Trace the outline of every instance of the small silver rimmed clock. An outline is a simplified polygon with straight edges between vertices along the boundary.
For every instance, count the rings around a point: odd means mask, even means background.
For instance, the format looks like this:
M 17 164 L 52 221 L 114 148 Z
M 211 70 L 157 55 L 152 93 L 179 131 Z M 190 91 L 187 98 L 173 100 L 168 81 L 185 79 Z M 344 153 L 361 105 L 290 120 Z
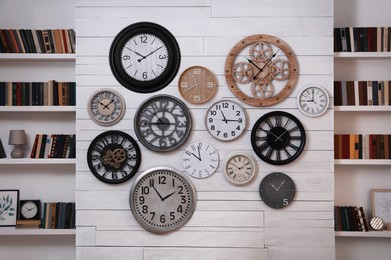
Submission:
M 318 85 L 310 85 L 303 88 L 300 92 L 297 97 L 297 104 L 300 111 L 304 114 L 311 117 L 316 117 L 321 115 L 325 113 L 329 105 L 329 96 L 326 90 L 322 87 Z

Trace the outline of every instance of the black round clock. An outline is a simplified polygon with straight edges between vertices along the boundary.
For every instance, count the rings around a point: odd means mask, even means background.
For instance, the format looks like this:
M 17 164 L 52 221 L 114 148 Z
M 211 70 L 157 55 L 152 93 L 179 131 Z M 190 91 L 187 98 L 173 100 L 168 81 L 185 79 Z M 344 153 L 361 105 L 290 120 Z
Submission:
M 251 139 L 252 148 L 259 158 L 270 164 L 277 165 L 281 165 L 289 163 L 297 159 L 303 150 L 305 145 L 306 139 L 305 131 L 303 126 L 297 118 L 291 114 L 283 111 L 274 111 L 266 114 L 259 118 L 252 128 Z
M 133 176 L 134 176 L 138 169 L 141 161 L 141 153 L 137 142 L 129 135 L 123 132 L 115 130 L 107 131 L 100 134 L 92 141 L 88 149 L 87 158 L 88 165 L 90 170 L 96 178 L 106 183 L 112 184 L 116 184 L 124 182 L 128 180 Z
M 181 58 L 179 46 L 174 36 L 165 28 L 160 25 L 149 22 L 138 22 L 130 25 L 120 31 L 113 41 L 110 49 L 109 58 L 110 66 L 113 74 L 120 84 L 132 91 L 140 93 L 149 93 L 157 91 L 165 87 L 173 80 L 177 73 L 180 65 Z
M 153 151 L 160 152 L 166 152 L 171 151 L 181 146 L 186 141 L 190 134 L 192 126 L 192 120 L 190 112 L 186 105 L 180 100 L 175 97 L 168 95 L 157 95 L 148 99 L 142 103 L 136 112 L 134 120 L 134 129 L 139 140 L 144 146 Z
M 277 209 L 283 208 L 289 205 L 293 200 L 295 196 L 296 190 L 295 185 L 292 179 L 287 175 L 283 173 L 277 172 L 273 172 L 264 177 L 260 184 L 259 189 L 259 193 L 262 200 L 266 205 L 272 208 Z

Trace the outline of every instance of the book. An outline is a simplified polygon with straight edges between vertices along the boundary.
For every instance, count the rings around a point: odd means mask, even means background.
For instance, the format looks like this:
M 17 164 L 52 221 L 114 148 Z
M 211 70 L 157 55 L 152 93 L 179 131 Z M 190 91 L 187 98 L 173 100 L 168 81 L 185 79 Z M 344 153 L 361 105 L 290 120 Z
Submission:
M 0 158 L 6 158 L 7 157 L 3 146 L 2 143 L 1 138 L 0 141 Z

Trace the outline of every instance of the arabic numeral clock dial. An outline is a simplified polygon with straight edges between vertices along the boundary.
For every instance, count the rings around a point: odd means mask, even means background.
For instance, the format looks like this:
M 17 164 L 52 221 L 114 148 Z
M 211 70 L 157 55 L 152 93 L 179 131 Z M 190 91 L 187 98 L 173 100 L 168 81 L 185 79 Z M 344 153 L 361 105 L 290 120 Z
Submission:
M 171 151 L 181 146 L 187 139 L 190 134 L 192 125 L 192 120 L 190 112 L 184 103 L 175 97 L 167 95 L 156 95 L 143 102 L 136 112 L 134 120 L 134 129 L 139 140 L 144 146 L 153 151 L 160 152 L 166 152 Z
M 177 170 L 170 168 L 162 167 L 158 167 L 147 170 L 138 177 L 131 188 L 129 199 L 130 208 L 133 215 L 139 224 L 148 231 L 159 234 L 171 232 L 181 227 L 191 218 L 196 206 L 196 195 L 195 190 L 191 182 Z
M 296 191 L 295 184 L 291 178 L 287 175 L 283 173 L 278 172 L 274 172 L 265 176 L 262 180 L 259 186 L 259 193 L 262 200 L 266 205 L 272 208 L 276 209 L 280 209 L 285 207 L 289 205 L 293 200 L 295 196 Z
M 100 134 L 94 138 L 89 147 L 87 153 L 87 161 L 90 170 L 96 178 L 103 182 L 111 184 L 116 184 L 124 182 L 128 180 L 135 175 L 140 165 L 141 159 L 141 153 L 137 142 L 129 135 L 123 132 L 115 130 L 107 131 Z
M 219 162 L 219 156 L 217 150 L 211 145 L 207 143 L 203 142 L 191 143 L 183 152 L 182 160 L 183 166 L 186 172 L 191 176 L 197 178 L 204 178 L 208 177 L 214 173 L 217 169 Z
M 208 69 L 204 67 L 200 66 L 194 66 L 187 69 L 181 74 L 178 85 L 180 93 L 184 99 L 191 103 L 196 104 L 201 104 L 206 102 L 212 98 L 216 90 L 217 86 L 217 79 L 215 75 Z
M 289 45 L 280 39 L 274 36 L 263 34 L 259 34 L 246 37 L 239 42 L 232 48 L 227 57 L 225 64 L 225 75 L 226 81 L 232 93 L 244 102 L 250 105 L 259 107 L 272 105 L 281 101 L 289 95 L 296 83 L 298 75 L 298 65 L 296 57 Z
M 223 100 L 215 103 L 208 109 L 205 119 L 206 128 L 211 135 L 217 139 L 223 141 L 230 141 L 235 139 L 239 137 L 243 132 L 246 126 L 246 116 L 245 112 L 241 106 L 237 103 L 229 100 Z
M 259 118 L 252 128 L 251 139 L 252 148 L 259 158 L 270 164 L 279 165 L 287 164 L 297 159 L 304 149 L 306 138 L 304 127 L 296 117 L 289 113 L 282 111 L 274 111 L 266 114 Z
M 125 102 L 123 98 L 117 91 L 110 89 L 101 89 L 92 94 L 92 95 L 89 99 L 87 107 L 90 117 L 98 124 L 106 126 L 112 125 L 118 122 L 123 116 L 125 112 Z
M 161 89 L 168 85 L 175 77 L 180 65 L 181 56 L 179 46 L 174 36 L 165 28 L 160 25 L 149 22 L 138 22 L 130 25 L 120 31 L 114 39 L 111 46 L 109 55 L 110 67 L 113 74 L 120 84 L 132 91 L 140 93 L 150 93 Z
M 223 172 L 224 176 L 228 182 L 234 185 L 241 186 L 246 185 L 253 181 L 257 173 L 258 168 L 256 160 L 249 154 L 245 152 L 239 151 L 235 151 L 230 153 L 224 158 L 223 165 Z
M 324 114 L 327 110 L 329 103 L 329 96 L 326 90 L 320 86 L 315 85 L 311 85 L 303 88 L 300 92 L 297 98 L 297 104 L 300 111 L 304 114 L 311 117 L 316 117 Z

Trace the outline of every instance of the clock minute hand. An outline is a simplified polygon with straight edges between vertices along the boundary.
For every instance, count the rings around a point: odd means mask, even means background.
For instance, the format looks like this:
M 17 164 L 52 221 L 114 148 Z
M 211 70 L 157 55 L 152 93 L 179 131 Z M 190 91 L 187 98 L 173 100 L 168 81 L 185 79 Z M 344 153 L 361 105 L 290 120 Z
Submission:
M 261 73 L 263 70 L 267 65 L 276 55 L 279 51 L 280 50 L 277 50 L 268 61 L 264 64 L 262 68 L 259 69 L 258 65 L 257 67 L 259 70 L 257 74 L 255 75 L 254 75 L 253 79 L 256 79 L 260 72 Z
M 147 55 L 142 57 L 142 58 L 137 61 L 140 62 L 144 59 L 151 55 L 160 49 L 163 48 L 163 44 L 162 46 L 152 51 L 148 54 Z
M 108 109 L 108 106 L 115 101 L 113 100 L 115 99 L 111 100 L 108 104 L 104 105 L 103 104 L 103 109 Z
M 152 186 L 153 188 L 156 192 L 162 201 L 164 201 L 164 199 L 157 190 L 154 185 Z
M 131 51 L 137 55 L 142 57 L 144 59 L 146 56 L 143 55 L 138 52 L 133 50 L 129 48 L 126 48 Z

